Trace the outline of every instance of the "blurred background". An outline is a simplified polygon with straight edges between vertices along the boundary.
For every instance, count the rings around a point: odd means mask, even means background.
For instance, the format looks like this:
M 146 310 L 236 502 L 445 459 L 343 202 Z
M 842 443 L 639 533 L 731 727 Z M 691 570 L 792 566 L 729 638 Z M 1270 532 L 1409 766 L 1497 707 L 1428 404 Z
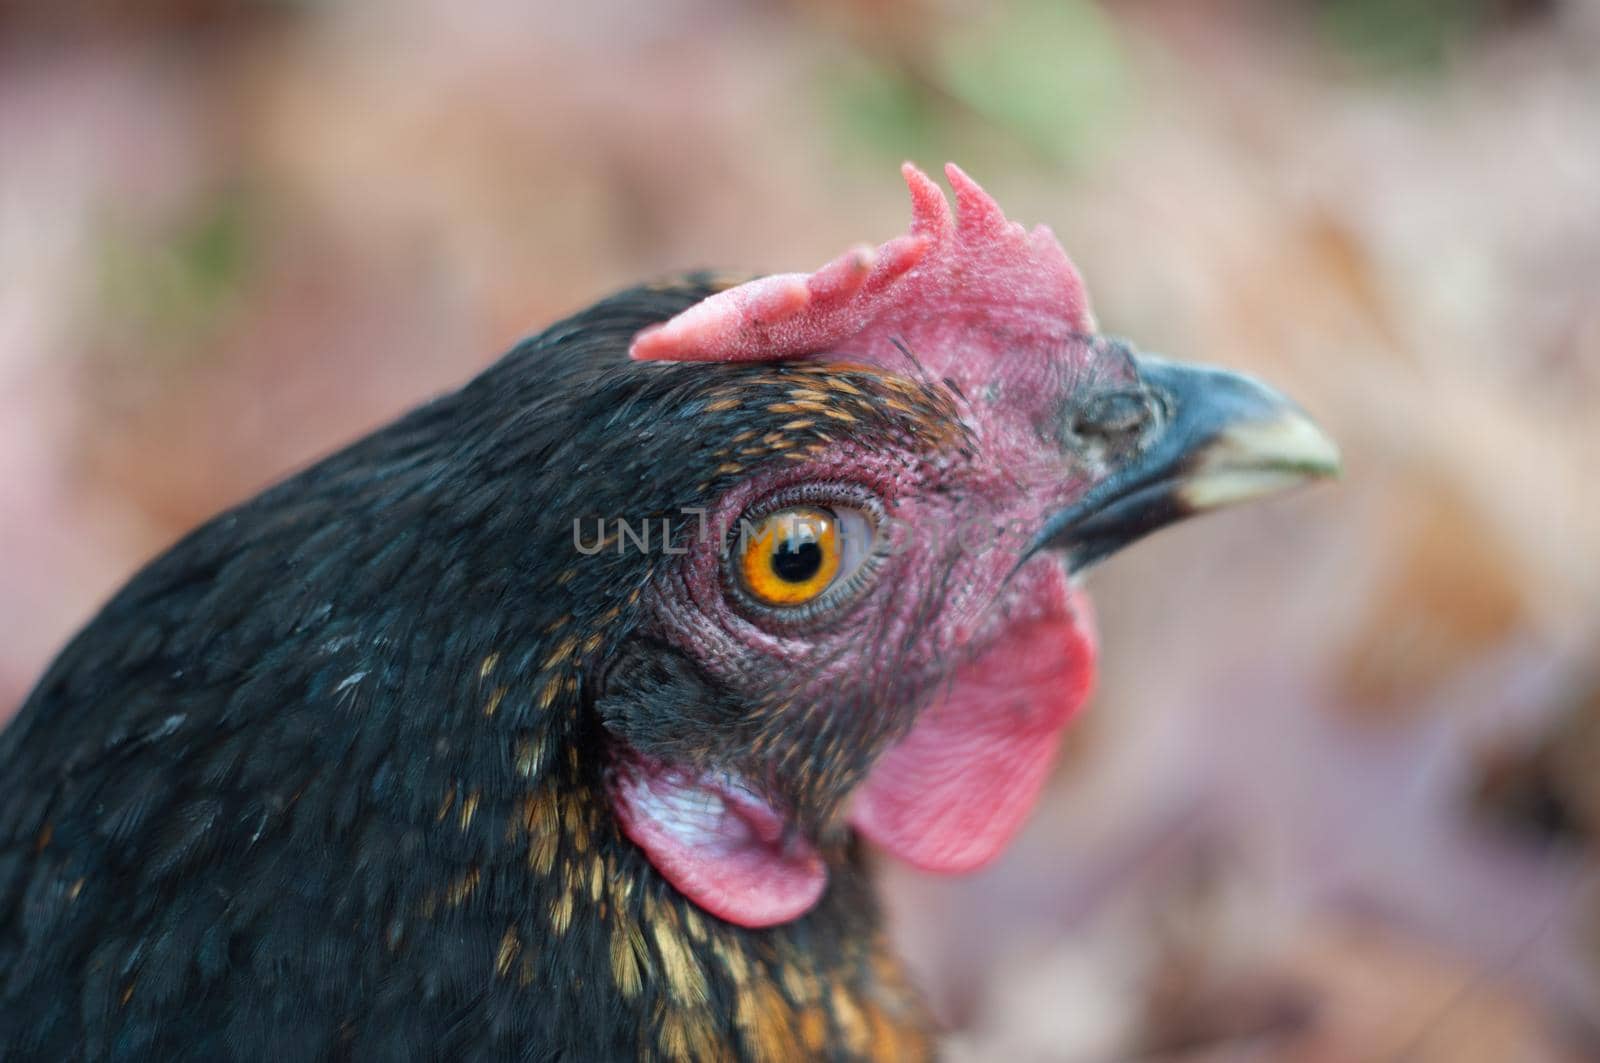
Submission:
M 1343 482 L 1163 534 L 1092 575 L 1106 646 L 1102 685 L 1032 826 L 1002 863 L 968 880 L 934 880 L 885 866 L 893 924 L 962 1060 L 1600 1060 L 1600 89 L 1600 4 L 1570 0 L 1000 0 L 719 0 L 338 4 L 304 0 L 0 1 L 0 718 L 10 713 L 56 648 L 134 568 L 197 522 L 483 367 L 518 337 L 633 281 L 684 268 L 810 269 L 852 243 L 894 236 L 910 216 L 897 163 L 959 161 L 1020 221 L 1050 223 L 1087 277 L 1102 325 L 1156 351 L 1258 371 L 1304 401 L 1347 448 Z

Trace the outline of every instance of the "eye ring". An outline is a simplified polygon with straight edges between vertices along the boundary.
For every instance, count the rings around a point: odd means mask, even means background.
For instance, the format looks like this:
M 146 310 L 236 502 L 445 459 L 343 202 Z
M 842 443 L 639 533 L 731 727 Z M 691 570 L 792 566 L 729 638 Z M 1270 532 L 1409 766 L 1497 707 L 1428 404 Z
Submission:
M 803 626 L 835 613 L 865 590 L 887 549 L 880 530 L 884 522 L 884 506 L 874 494 L 854 484 L 810 483 L 776 493 L 746 510 L 729 528 L 723 551 L 725 581 L 737 606 L 752 619 L 783 627 Z

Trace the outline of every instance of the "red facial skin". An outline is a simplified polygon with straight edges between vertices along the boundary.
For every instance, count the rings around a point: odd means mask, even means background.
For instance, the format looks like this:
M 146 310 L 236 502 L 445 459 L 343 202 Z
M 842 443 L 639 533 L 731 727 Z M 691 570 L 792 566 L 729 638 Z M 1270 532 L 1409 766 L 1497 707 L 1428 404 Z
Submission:
M 732 692 L 759 705 L 781 680 L 797 727 L 816 726 L 806 713 L 850 713 L 858 740 L 882 751 L 853 795 L 848 821 L 871 841 L 921 868 L 966 872 L 994 858 L 1019 829 L 1053 761 L 1064 729 L 1091 689 L 1096 652 L 1090 616 L 1058 558 L 1026 551 L 1047 518 L 1081 496 L 1103 471 L 1063 442 L 1063 414 L 1075 393 L 1133 380 L 1133 364 L 1117 348 L 1093 341 L 1093 319 L 1077 275 L 1048 231 L 1014 226 L 970 179 L 951 167 L 960 218 L 928 178 L 908 168 L 915 215 L 912 233 L 873 251 L 856 249 L 814 274 L 767 278 L 724 292 L 636 338 L 635 357 L 722 361 L 789 359 L 862 364 L 952 390 L 971 441 L 970 453 L 884 453 L 842 443 L 820 459 L 752 478 L 719 500 L 709 518 L 712 533 L 692 551 L 654 603 L 664 635 Z M 690 778 L 675 767 L 632 760 L 618 768 L 611 793 L 624 829 L 668 880 L 708 912 L 744 926 L 770 926 L 803 915 L 825 889 L 827 867 L 803 832 L 777 829 L 786 813 L 747 779 Z M 897 540 L 860 595 L 804 629 L 786 630 L 749 615 L 730 594 L 720 555 L 721 534 L 751 505 L 798 483 L 865 490 L 881 502 Z

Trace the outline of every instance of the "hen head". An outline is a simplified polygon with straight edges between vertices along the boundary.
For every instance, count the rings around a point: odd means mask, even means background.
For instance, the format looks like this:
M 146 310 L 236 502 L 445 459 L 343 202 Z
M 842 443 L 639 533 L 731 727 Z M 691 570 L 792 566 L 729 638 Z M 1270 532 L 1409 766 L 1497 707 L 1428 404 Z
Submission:
M 1092 687 L 1096 637 L 1074 574 L 1131 540 L 1180 518 L 1336 470 L 1337 450 L 1300 410 L 1265 386 L 1235 374 L 1168 363 L 1098 334 L 1080 278 L 1049 230 L 1014 225 L 967 175 L 948 166 L 956 209 L 926 175 L 906 165 L 914 216 L 910 232 L 877 248 L 857 247 L 814 273 L 770 276 L 718 291 L 632 339 L 632 359 L 693 377 L 694 395 L 674 412 L 698 427 L 635 441 L 671 468 L 694 505 L 591 515 L 575 524 L 574 547 L 595 557 L 654 552 L 641 592 L 645 618 L 597 674 L 595 701 L 607 735 L 606 793 L 625 833 L 677 889 L 706 911 L 744 926 L 770 926 L 799 917 L 819 900 L 853 830 L 922 869 L 964 872 L 993 858 L 1020 827 L 1046 776 L 1063 730 Z
M 1094 676 L 1094 635 L 1075 574 L 1121 545 L 1177 518 L 1333 470 L 1334 446 L 1288 401 L 1246 378 L 1154 360 L 1097 333 L 1079 279 L 1049 232 L 1016 227 L 954 167 L 955 210 L 926 176 L 906 168 L 915 211 L 910 234 L 804 274 L 720 286 L 703 279 L 624 292 L 534 336 L 473 380 L 200 527 L 133 578 L 59 655 L 0 739 L 0 1057 L 214 1057 L 242 1050 L 285 1058 L 706 1055 L 909 1058 L 927 1048 L 927 1023 L 880 935 L 855 840 L 859 835 L 926 869 L 965 871 L 995 856 L 1019 827 Z

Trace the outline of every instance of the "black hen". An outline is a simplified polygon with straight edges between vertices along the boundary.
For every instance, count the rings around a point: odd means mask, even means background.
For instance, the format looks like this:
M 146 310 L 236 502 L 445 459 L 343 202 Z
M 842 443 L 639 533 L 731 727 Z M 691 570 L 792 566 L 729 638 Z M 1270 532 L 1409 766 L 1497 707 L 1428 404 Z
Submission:
M 1332 468 L 1332 446 L 1287 402 L 1243 378 L 1147 359 L 1095 334 L 1077 278 L 1047 232 L 1023 233 L 953 168 L 960 219 L 925 176 L 909 170 L 917 218 L 910 235 L 803 276 L 769 278 L 723 292 L 704 279 L 622 293 L 522 344 L 474 381 L 205 525 L 138 574 L 60 655 L 0 742 L 0 1057 L 8 1059 L 914 1058 L 930 1054 L 929 1027 L 883 937 L 859 857 L 860 834 L 923 866 L 957 871 L 993 857 L 1021 820 L 1092 674 L 1093 645 L 1070 573 L 1155 526 Z

